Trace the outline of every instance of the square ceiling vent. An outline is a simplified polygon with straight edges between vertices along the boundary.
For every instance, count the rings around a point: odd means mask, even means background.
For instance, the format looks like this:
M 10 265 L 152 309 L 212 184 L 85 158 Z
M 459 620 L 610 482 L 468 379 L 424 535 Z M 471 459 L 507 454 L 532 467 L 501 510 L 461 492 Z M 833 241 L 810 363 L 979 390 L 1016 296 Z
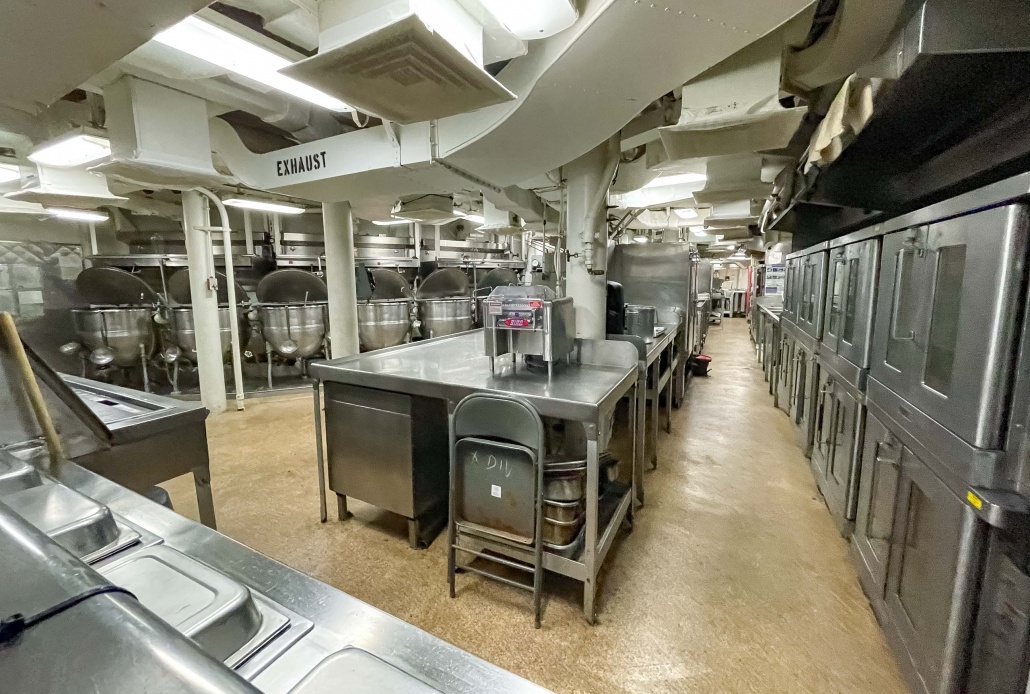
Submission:
M 359 110 L 402 124 L 441 118 L 513 100 L 515 95 L 439 33 L 430 28 L 417 14 L 410 13 L 354 40 L 321 52 L 317 55 L 284 68 L 281 72 L 344 101 Z

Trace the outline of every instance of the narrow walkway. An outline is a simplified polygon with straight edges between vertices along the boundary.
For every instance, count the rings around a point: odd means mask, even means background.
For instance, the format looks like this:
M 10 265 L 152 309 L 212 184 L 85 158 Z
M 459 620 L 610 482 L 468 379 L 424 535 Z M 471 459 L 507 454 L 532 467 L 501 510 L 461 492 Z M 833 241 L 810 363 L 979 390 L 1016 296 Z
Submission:
M 438 539 L 428 551 L 408 550 L 404 521 L 353 501 L 356 522 L 319 524 L 310 397 L 251 401 L 246 412 L 222 415 L 209 422 L 214 491 L 220 529 L 232 537 L 497 664 L 557 692 L 862 692 L 888 694 L 906 691 L 849 563 L 847 543 L 839 537 L 822 503 L 786 416 L 773 407 L 743 321 L 735 318 L 711 329 L 708 350 L 714 360 L 711 378 L 692 381 L 684 407 L 674 413 L 673 435 L 660 434 L 660 468 L 646 474 L 647 505 L 638 516 L 634 531 L 617 542 L 599 586 L 599 625 L 590 628 L 581 617 L 579 584 L 549 575 L 543 629 L 533 630 L 528 598 L 523 592 L 463 575 L 457 600 L 447 598 L 445 542 Z M 196 518 L 191 481 L 181 478 L 168 485 L 177 510 Z

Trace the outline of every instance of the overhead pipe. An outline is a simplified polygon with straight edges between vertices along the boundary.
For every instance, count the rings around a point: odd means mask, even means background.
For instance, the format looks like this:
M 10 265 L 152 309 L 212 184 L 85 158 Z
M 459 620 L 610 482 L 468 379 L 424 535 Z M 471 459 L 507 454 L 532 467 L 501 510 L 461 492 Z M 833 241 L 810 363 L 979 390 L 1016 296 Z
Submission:
M 222 202 L 213 192 L 201 187 L 194 188 L 194 190 L 208 198 L 215 206 L 219 213 L 223 238 L 223 252 L 224 258 L 230 321 L 230 334 L 232 350 L 232 361 L 234 377 L 236 409 L 241 412 L 244 408 L 244 395 L 241 356 L 241 350 L 236 293 L 236 286 L 232 254 L 231 233 L 227 210 Z
M 617 133 L 608 139 L 604 169 L 596 190 L 591 197 L 586 223 L 581 231 L 583 238 L 584 260 L 587 272 L 591 275 L 604 275 L 606 271 L 607 233 L 603 243 L 599 242 L 599 231 L 604 223 L 604 218 L 607 208 L 607 198 L 609 189 L 618 169 L 621 152 L 621 135 Z

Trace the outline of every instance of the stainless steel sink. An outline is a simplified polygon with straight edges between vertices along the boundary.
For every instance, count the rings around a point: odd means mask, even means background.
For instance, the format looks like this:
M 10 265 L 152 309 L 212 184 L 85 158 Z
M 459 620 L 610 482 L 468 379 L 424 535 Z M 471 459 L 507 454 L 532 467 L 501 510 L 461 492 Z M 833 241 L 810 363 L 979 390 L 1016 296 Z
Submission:
M 26 520 L 45 533 L 75 556 L 88 563 L 96 562 L 138 542 L 141 537 L 134 530 L 118 523 L 108 508 L 65 486 L 48 482 L 4 496 L 2 501 Z
M 185 635 L 191 638 L 205 651 L 234 668 L 245 663 L 254 653 L 289 627 L 289 618 L 278 612 L 265 600 L 256 600 L 247 587 L 199 562 L 167 546 L 159 545 L 134 552 L 99 568 L 100 572 L 113 583 L 133 593 L 144 606 Z
M 37 469 L 33 466 L 5 452 L 0 452 L 0 497 L 30 488 L 42 485 L 42 479 Z

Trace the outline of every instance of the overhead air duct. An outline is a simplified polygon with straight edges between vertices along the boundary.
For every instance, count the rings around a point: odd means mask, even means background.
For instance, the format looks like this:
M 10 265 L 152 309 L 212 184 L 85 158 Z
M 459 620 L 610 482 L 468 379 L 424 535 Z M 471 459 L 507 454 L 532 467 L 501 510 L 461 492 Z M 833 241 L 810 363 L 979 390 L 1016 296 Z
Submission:
M 512 100 L 515 96 L 483 68 L 483 27 L 455 0 L 323 0 L 319 5 L 319 54 L 281 70 L 283 74 L 315 87 L 362 110 L 399 123 L 410 123 L 441 118 Z
M 37 203 L 46 206 L 77 208 L 91 208 L 123 202 L 126 198 L 113 195 L 108 188 L 107 182 L 104 177 L 79 168 L 58 168 L 37 164 L 37 171 L 24 179 L 25 185 L 20 190 L 5 194 L 7 198 L 23 202 Z
M 152 188 L 178 188 L 232 184 L 235 180 L 216 171 L 212 163 L 207 104 L 200 98 L 130 76 L 126 76 L 104 88 L 104 97 L 107 115 L 106 122 L 111 145 L 111 158 L 89 169 L 115 180 Z

